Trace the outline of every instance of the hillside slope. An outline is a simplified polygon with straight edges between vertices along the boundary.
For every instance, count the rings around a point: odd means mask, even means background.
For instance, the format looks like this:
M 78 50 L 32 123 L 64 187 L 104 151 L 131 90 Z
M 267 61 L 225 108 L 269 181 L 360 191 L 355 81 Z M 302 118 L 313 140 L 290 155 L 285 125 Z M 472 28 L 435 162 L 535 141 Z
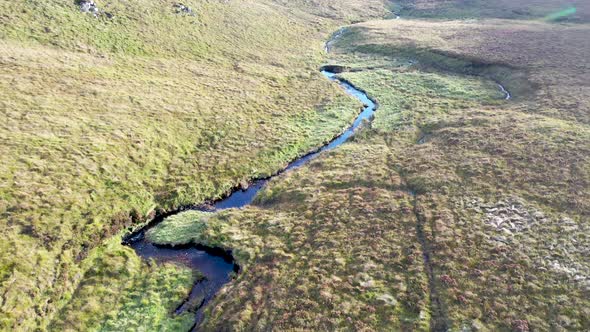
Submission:
M 218 198 L 237 186 L 246 186 L 249 179 L 274 173 L 296 157 L 328 141 L 350 122 L 360 106 L 317 72 L 325 62 L 348 69 L 340 74 L 380 103 L 373 122 L 365 124 L 348 143 L 270 181 L 251 206 L 213 213 L 187 212 L 169 218 L 146 234 L 155 244 L 202 244 L 231 250 L 242 270 L 206 307 L 202 330 L 250 330 L 590 331 L 590 237 L 590 89 L 588 85 L 589 9 L 585 1 L 540 0 L 504 1 L 404 0 L 400 1 L 316 0 L 272 0 L 186 1 L 192 12 L 178 12 L 174 1 L 99 1 L 100 16 L 81 13 L 74 0 L 2 2 L 0 6 L 0 115 L 0 235 L 0 330 L 112 331 L 127 330 L 188 330 L 195 319 L 191 313 L 171 314 L 200 275 L 178 265 L 145 263 L 119 240 L 127 228 L 153 217 L 155 213 Z M 330 55 L 323 53 L 324 43 L 335 30 L 350 24 L 332 44 Z M 391 15 L 390 9 L 405 16 L 399 20 L 380 20 Z M 499 84 L 513 95 L 509 101 Z
M 0 86 L 2 123 L 0 127 L 0 233 L 4 239 L 0 247 L 1 329 L 28 330 L 45 327 L 58 309 L 70 301 L 73 291 L 97 274 L 108 281 L 108 270 L 117 266 L 132 275 L 142 269 L 137 258 L 125 248 L 108 246 L 115 254 L 102 253 L 102 259 L 90 251 L 124 228 L 153 216 L 154 212 L 219 197 L 233 187 L 280 169 L 284 163 L 330 139 L 349 123 L 358 106 L 324 80 L 318 72 L 324 39 L 340 24 L 359 15 L 345 11 L 329 19 L 318 16 L 305 8 L 286 8 L 271 1 L 186 1 L 193 13 L 178 12 L 174 1 L 97 1 L 99 16 L 82 12 L 74 0 L 51 1 L 13 1 L 0 3 Z M 371 15 L 383 15 L 385 8 L 379 9 L 378 0 Z M 125 257 L 126 263 L 118 262 L 116 257 Z
M 590 261 L 588 257 L 590 222 L 590 129 L 588 125 L 588 61 L 585 56 L 590 49 L 587 23 L 559 23 L 535 20 L 481 19 L 461 21 L 402 19 L 365 22 L 349 26 L 333 44 L 330 63 L 350 69 L 340 74 L 380 103 L 374 121 L 360 130 L 352 141 L 299 169 L 273 180 L 249 208 L 202 215 L 189 212 L 168 219 L 147 234 L 154 242 L 165 244 L 201 243 L 232 249 L 244 270 L 208 308 L 203 330 L 356 330 L 479 331 L 586 331 L 590 329 Z M 498 82 L 513 95 L 508 101 Z M 520 1 L 518 6 L 533 6 L 536 2 Z M 427 1 L 432 5 L 454 3 L 447 1 Z

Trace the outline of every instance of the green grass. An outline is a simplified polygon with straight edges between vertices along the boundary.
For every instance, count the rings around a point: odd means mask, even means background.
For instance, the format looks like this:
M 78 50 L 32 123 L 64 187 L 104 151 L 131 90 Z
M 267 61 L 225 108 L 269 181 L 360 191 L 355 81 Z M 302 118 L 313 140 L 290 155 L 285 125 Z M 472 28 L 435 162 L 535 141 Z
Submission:
M 403 58 L 412 61 L 416 67 L 426 71 L 430 70 L 487 77 L 504 85 L 513 95 L 515 101 L 514 108 L 533 114 L 539 114 L 561 120 L 565 120 L 588 124 L 590 119 L 584 110 L 589 105 L 590 91 L 579 81 L 586 74 L 584 53 L 590 46 L 585 38 L 588 28 L 587 24 L 567 25 L 558 25 L 535 21 L 495 20 L 440 21 L 400 20 L 380 20 L 353 25 L 335 45 L 334 51 L 341 54 L 336 59 L 345 58 L 351 51 L 367 61 L 378 56 L 380 66 L 389 59 Z M 513 52 L 516 47 L 521 52 Z
M 347 125 L 359 107 L 319 73 L 324 38 L 353 14 L 331 19 L 316 16 L 305 9 L 287 8 L 265 1 L 226 2 L 188 1 L 197 16 L 176 16 L 171 1 L 139 1 L 131 3 L 111 0 L 98 2 L 98 7 L 115 15 L 112 19 L 81 14 L 72 0 L 3 2 L 0 7 L 4 15 L 0 18 L 1 112 L 2 116 L 0 158 L 0 232 L 5 240 L 0 247 L 0 283 L 3 290 L 1 329 L 45 329 L 60 308 L 66 306 L 83 278 L 73 276 L 87 275 L 83 262 L 91 250 L 129 226 L 145 221 L 156 212 L 220 197 L 238 184 L 274 173 L 291 160 L 331 139 Z
M 361 329 L 427 329 L 444 321 L 450 329 L 516 330 L 524 324 L 532 330 L 587 330 L 588 287 L 561 267 L 574 268 L 583 275 L 590 268 L 583 257 L 587 246 L 587 196 L 582 189 L 588 186 L 588 128 L 584 121 L 575 121 L 579 107 L 557 108 L 555 112 L 533 112 L 531 104 L 557 102 L 531 91 L 530 87 L 555 91 L 543 66 L 525 67 L 520 63 L 506 62 L 498 66 L 492 53 L 483 69 L 471 64 L 486 57 L 482 50 L 464 55 L 444 43 L 417 53 L 411 45 L 402 52 L 397 40 L 378 42 L 379 32 L 399 28 L 396 21 L 374 23 L 355 41 L 345 36 L 338 44 L 332 62 L 356 69 L 341 75 L 376 98 L 380 106 L 373 123 L 360 131 L 350 143 L 270 182 L 258 196 L 253 207 L 205 215 L 190 212 L 169 219 L 149 233 L 152 240 L 164 243 L 203 242 L 234 250 L 244 270 L 208 310 L 204 329 L 290 328 Z M 489 216 L 505 206 L 536 218 L 529 229 L 508 232 L 490 226 Z M 498 87 L 489 77 L 522 78 L 511 87 L 527 93 L 512 101 L 504 101 Z M 418 34 L 422 31 L 446 31 L 430 23 L 421 31 L 421 22 L 411 22 L 411 29 L 425 45 L 439 36 Z M 577 48 L 560 53 L 565 70 L 571 66 Z M 442 49 L 451 51 L 443 55 L 444 67 L 425 60 Z M 384 294 L 391 295 L 398 302 L 394 309 L 386 305 Z M 534 54 L 537 60 L 549 63 L 554 54 Z M 566 87 L 578 78 L 560 78 Z M 353 43 L 358 42 L 374 45 L 365 49 Z M 425 251 L 430 257 L 428 264 L 421 258 Z M 414 55 L 423 55 L 419 62 L 411 61 Z M 527 45 L 530 41 L 510 40 Z
M 388 70 L 375 70 L 360 72 L 351 72 L 343 74 L 342 77 L 353 82 L 361 89 L 370 89 L 373 95 L 379 95 L 379 113 L 372 125 L 373 128 L 386 132 L 416 128 L 421 126 L 425 121 L 444 117 L 450 110 L 463 109 L 486 103 L 495 104 L 504 97 L 496 85 L 491 81 L 483 79 L 421 72 L 409 69 L 400 72 Z
M 158 243 L 199 243 L 231 249 L 243 270 L 206 309 L 204 329 L 425 330 L 443 322 L 453 329 L 516 330 L 525 323 L 532 330 L 589 330 L 588 288 L 574 277 L 588 274 L 587 254 L 590 171 L 589 91 L 585 85 L 588 40 L 583 3 L 569 25 L 534 21 L 562 8 L 562 1 L 542 0 L 512 4 L 502 1 L 475 8 L 442 1 L 414 1 L 410 15 L 445 17 L 525 17 L 525 21 L 486 19 L 463 21 L 387 20 L 353 24 L 336 44 L 329 60 L 361 71 L 342 74 L 380 103 L 374 123 L 361 128 L 352 141 L 303 167 L 271 181 L 249 208 L 210 214 L 189 212 L 170 218 L 147 234 Z M 272 174 L 290 160 L 330 139 L 352 120 L 359 106 L 319 74 L 324 40 L 342 24 L 384 15 L 377 0 L 361 15 L 362 1 L 296 1 L 190 2 L 196 17 L 175 16 L 170 2 L 138 1 L 139 5 L 101 0 L 100 6 L 116 15 L 112 21 L 84 16 L 67 0 L 52 2 L 31 1 L 3 3 L 0 24 L 1 107 L 0 144 L 1 283 L 0 330 L 98 330 L 187 329 L 193 317 L 169 315 L 199 276 L 177 266 L 147 264 L 118 243 L 122 229 L 153 216 L 154 212 L 217 197 L 253 177 Z M 507 205 L 543 218 L 529 230 L 508 232 L 491 226 L 488 215 Z M 503 101 L 494 81 L 500 81 L 516 96 L 511 102 Z M 527 5 L 532 12 L 505 16 L 502 8 L 513 11 Z
M 200 243 L 234 250 L 235 256 L 242 269 L 238 278 L 209 310 L 204 329 L 266 327 L 292 328 L 403 329 L 426 330 L 430 324 L 431 310 L 428 288 L 428 280 L 416 231 L 417 220 L 413 212 L 413 198 L 407 191 L 408 185 L 396 170 L 400 161 L 397 149 L 413 145 L 416 138 L 417 125 L 433 117 L 447 118 L 455 108 L 465 109 L 479 105 L 474 96 L 484 96 L 489 102 L 502 97 L 495 86 L 486 80 L 449 75 L 419 72 L 403 68 L 346 73 L 342 76 L 378 99 L 380 104 L 372 128 L 363 128 L 353 141 L 303 167 L 272 181 L 256 199 L 254 207 L 217 213 L 186 212 L 168 219 L 147 234 L 151 241 L 164 244 Z M 261 297 L 267 298 L 262 306 L 253 304 Z M 262 292 L 272 286 L 275 292 Z
M 113 238 L 104 245 L 93 251 L 84 262 L 85 275 L 68 303 L 49 327 L 50 330 L 71 331 L 89 330 L 112 331 L 161 330 L 189 330 L 193 323 L 193 315 L 189 312 L 173 318 L 171 311 L 182 302 L 189 292 L 191 286 L 200 276 L 196 275 L 189 269 L 168 264 L 160 265 L 153 263 L 148 266 L 129 248 L 121 247 L 118 238 Z

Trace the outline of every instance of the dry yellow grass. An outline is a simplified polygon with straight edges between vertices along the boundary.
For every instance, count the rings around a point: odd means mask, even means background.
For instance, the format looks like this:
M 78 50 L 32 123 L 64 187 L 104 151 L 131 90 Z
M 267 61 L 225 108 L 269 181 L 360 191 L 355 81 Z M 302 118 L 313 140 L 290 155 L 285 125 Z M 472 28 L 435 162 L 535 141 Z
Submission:
M 194 9 L 196 16 L 176 15 L 172 1 L 98 1 L 98 7 L 115 15 L 110 19 L 105 16 L 96 18 L 81 13 L 73 0 L 2 2 L 0 22 L 0 183 L 0 233 L 3 238 L 0 257 L 1 308 L 0 329 L 32 330 L 45 327 L 58 309 L 66 304 L 85 274 L 82 262 L 91 249 L 133 223 L 144 221 L 158 209 L 169 209 L 218 197 L 240 183 L 275 172 L 290 160 L 330 139 L 349 123 L 358 108 L 352 101 L 335 98 L 343 95 L 319 74 L 324 40 L 340 24 L 357 15 L 353 13 L 329 19 L 312 14 L 305 8 L 286 8 L 270 1 L 186 1 Z M 108 258 L 96 270 L 109 275 Z
M 554 18 L 575 22 L 587 22 L 590 18 L 590 5 L 587 1 L 581 0 L 564 1 L 562 0 L 528 0 L 524 1 L 502 0 L 491 1 L 483 0 L 472 0 L 468 1 L 460 0 L 400 0 L 395 2 L 395 7 L 399 9 L 404 16 L 425 17 L 439 19 L 478 18 L 487 18 L 533 19 L 538 18 L 549 19 L 552 14 L 561 13 L 568 14 L 562 16 L 558 15 Z M 574 14 L 570 11 L 564 12 L 566 9 L 576 8 Z
M 256 201 L 258 206 L 206 216 L 186 214 L 164 223 L 150 234 L 155 241 L 166 243 L 200 242 L 233 249 L 244 270 L 235 282 L 227 286 L 210 309 L 205 328 L 263 329 L 267 327 L 358 330 L 393 330 L 536 331 L 559 330 L 584 331 L 589 329 L 590 286 L 588 253 L 590 200 L 590 130 L 588 121 L 587 54 L 590 46 L 584 37 L 589 28 L 586 24 L 559 25 L 533 21 L 522 22 L 499 20 L 437 22 L 406 20 L 368 22 L 352 26 L 335 44 L 333 61 L 359 70 L 342 75 L 380 102 L 375 121 L 356 136 L 354 141 L 304 167 L 271 182 Z M 512 101 L 503 101 L 493 78 L 505 84 L 516 96 Z M 385 291 L 399 301 L 399 307 L 388 306 L 382 295 Z M 415 254 L 406 257 L 390 253 L 393 248 L 402 252 Z M 416 249 L 426 258 L 418 264 Z M 360 261 L 367 269 L 357 276 Z M 193 226 L 194 232 L 176 234 Z M 421 304 L 411 309 L 410 302 Z

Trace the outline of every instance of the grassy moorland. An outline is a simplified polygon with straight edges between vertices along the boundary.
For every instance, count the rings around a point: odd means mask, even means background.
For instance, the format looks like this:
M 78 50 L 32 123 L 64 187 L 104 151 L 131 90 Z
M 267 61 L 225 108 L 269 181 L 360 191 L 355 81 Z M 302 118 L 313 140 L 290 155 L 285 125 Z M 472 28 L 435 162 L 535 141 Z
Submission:
M 480 0 L 396 0 L 393 6 L 394 11 L 405 17 L 436 19 L 498 18 L 527 20 L 534 19 L 557 20 L 571 22 L 587 22 L 590 18 L 590 4 L 583 0 L 573 0 L 569 1 L 557 0 L 527 0 L 523 1 L 501 0 L 492 1 Z
M 188 212 L 172 217 L 148 234 L 152 241 L 163 244 L 201 243 L 214 247 L 233 248 L 234 256 L 243 269 L 237 281 L 231 285 L 219 304 L 213 305 L 203 329 L 296 329 L 395 329 L 426 330 L 429 324 L 428 275 L 424 268 L 420 243 L 415 231 L 416 222 L 413 212 L 413 198 L 390 162 L 392 157 L 383 138 L 365 129 L 354 142 L 341 147 L 328 157 L 278 179 L 257 198 L 256 206 L 242 210 L 225 211 L 218 214 Z M 444 113 L 448 104 L 460 108 L 476 105 L 478 99 L 492 102 L 501 97 L 494 84 L 476 79 L 408 72 L 400 75 L 401 82 L 425 91 L 428 84 L 449 89 L 423 99 L 418 109 L 426 114 L 435 108 Z M 421 93 L 409 90 L 407 95 L 389 96 L 384 93 L 373 129 L 385 132 L 392 130 L 391 124 L 408 125 L 393 118 L 409 116 L 397 112 L 397 106 Z M 392 75 L 381 71 L 381 79 Z
M 332 138 L 352 119 L 359 106 L 318 74 L 324 40 L 339 24 L 365 19 L 351 11 L 359 5 L 353 0 L 332 18 L 320 16 L 308 7 L 285 7 L 271 1 L 186 1 L 196 15 L 177 15 L 171 1 L 96 1 L 99 8 L 113 17 L 81 14 L 74 0 L 51 1 L 7 1 L 0 3 L 0 114 L 0 233 L 3 239 L 0 245 L 0 330 L 26 330 L 45 329 L 54 317 L 54 328 L 82 330 L 96 327 L 113 309 L 130 307 L 137 297 L 123 298 L 115 290 L 130 287 L 131 283 L 153 290 L 153 284 L 140 285 L 148 274 L 184 289 L 189 281 L 185 271 L 152 271 L 127 249 L 114 244 L 99 246 L 124 228 L 147 219 L 158 211 L 215 198 L 249 179 L 274 173 L 290 160 Z M 376 0 L 372 10 L 359 15 L 383 17 L 385 10 Z M 170 309 L 165 303 L 165 310 L 155 305 L 154 319 Z M 170 292 L 164 290 L 156 297 L 167 303 Z M 135 318 L 149 325 L 148 320 Z
M 589 72 L 584 54 L 590 49 L 590 44 L 585 36 L 590 28 L 587 24 L 559 25 L 549 23 L 485 20 L 465 22 L 422 22 L 418 21 L 372 22 L 352 28 L 346 49 L 357 54 L 396 57 L 399 53 L 417 58 L 417 67 L 423 70 L 479 74 L 502 82 L 517 98 L 501 106 L 455 110 L 443 118 L 430 117 L 418 125 L 424 142 L 405 149 L 395 148 L 399 169 L 410 187 L 418 193 L 419 212 L 432 250 L 432 264 L 444 310 L 441 316 L 457 329 L 463 324 L 495 330 L 587 330 L 589 326 L 590 262 L 587 257 L 590 198 L 588 190 L 590 186 L 590 132 L 588 115 L 590 91 L 584 81 Z M 350 79 L 371 91 L 369 81 L 355 81 L 353 73 Z
M 167 220 L 147 234 L 155 243 L 200 243 L 232 249 L 243 270 L 234 282 L 226 286 L 208 310 L 203 330 L 293 329 L 348 330 L 521 331 L 587 331 L 590 327 L 590 261 L 588 257 L 590 245 L 590 146 L 588 70 L 589 25 L 491 19 L 464 21 L 428 21 L 404 19 L 355 24 L 335 44 L 331 62 L 354 69 L 341 75 L 370 94 L 380 105 L 373 123 L 364 127 L 350 143 L 270 182 L 251 207 L 210 214 L 188 212 Z M 504 101 L 495 82 L 500 82 L 512 92 L 515 99 Z M 518 4 L 533 7 L 536 1 L 522 1 Z M 427 1 L 434 6 L 450 2 Z
M 495 1 L 396 1 L 392 7 L 403 14 L 439 19 L 371 21 L 350 26 L 333 46 L 330 62 L 357 69 L 342 75 L 380 102 L 375 120 L 342 147 L 272 181 L 249 208 L 209 214 L 190 212 L 171 217 L 147 235 L 156 243 L 200 243 L 232 249 L 243 270 L 206 309 L 204 330 L 444 330 L 499 331 L 590 330 L 589 214 L 590 208 L 590 134 L 588 72 L 588 5 L 557 0 Z M 81 15 L 72 1 L 0 3 L 0 51 L 2 110 L 0 157 L 1 269 L 0 330 L 175 330 L 189 327 L 193 317 L 170 315 L 197 276 L 178 266 L 146 264 L 119 243 L 120 230 L 149 217 L 155 211 L 214 198 L 253 177 L 270 174 L 295 157 L 331 138 L 353 117 L 359 106 L 317 73 L 324 40 L 342 24 L 365 21 L 387 15 L 382 1 L 190 1 L 196 16 L 175 15 L 172 1 L 98 2 L 114 18 Z M 556 21 L 554 13 L 576 4 L 577 11 Z M 505 102 L 496 81 L 507 87 L 515 99 Z

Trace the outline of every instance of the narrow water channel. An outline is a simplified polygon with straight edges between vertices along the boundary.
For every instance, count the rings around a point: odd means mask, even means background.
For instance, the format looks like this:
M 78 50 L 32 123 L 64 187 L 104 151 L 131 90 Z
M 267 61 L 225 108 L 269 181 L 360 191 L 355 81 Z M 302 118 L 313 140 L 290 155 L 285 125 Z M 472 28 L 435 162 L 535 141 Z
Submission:
M 195 324 L 192 330 L 197 330 L 203 318 L 203 309 L 223 286 L 232 280 L 233 273 L 238 272 L 239 268 L 232 259 L 231 253 L 216 249 L 192 245 L 180 247 L 170 247 L 154 245 L 146 239 L 145 233 L 169 216 L 180 213 L 187 209 L 183 209 L 158 218 L 142 229 L 124 238 L 123 243 L 133 248 L 139 256 L 146 260 L 152 259 L 159 263 L 170 262 L 184 265 L 204 275 L 205 279 L 196 282 L 186 300 L 178 306 L 174 314 L 180 314 L 190 310 L 195 316 Z M 347 93 L 360 101 L 364 106 L 361 112 L 346 130 L 330 142 L 317 150 L 293 161 L 284 169 L 269 178 L 255 180 L 246 190 L 237 189 L 225 198 L 213 203 L 213 209 L 207 211 L 217 211 L 232 208 L 241 208 L 250 204 L 256 195 L 266 184 L 271 179 L 285 172 L 304 165 L 324 152 L 337 148 L 353 136 L 355 131 L 365 120 L 370 122 L 377 107 L 376 103 L 368 97 L 366 93 L 356 88 L 351 84 L 339 78 L 335 73 L 322 68 L 321 72 L 328 79 L 339 84 Z

